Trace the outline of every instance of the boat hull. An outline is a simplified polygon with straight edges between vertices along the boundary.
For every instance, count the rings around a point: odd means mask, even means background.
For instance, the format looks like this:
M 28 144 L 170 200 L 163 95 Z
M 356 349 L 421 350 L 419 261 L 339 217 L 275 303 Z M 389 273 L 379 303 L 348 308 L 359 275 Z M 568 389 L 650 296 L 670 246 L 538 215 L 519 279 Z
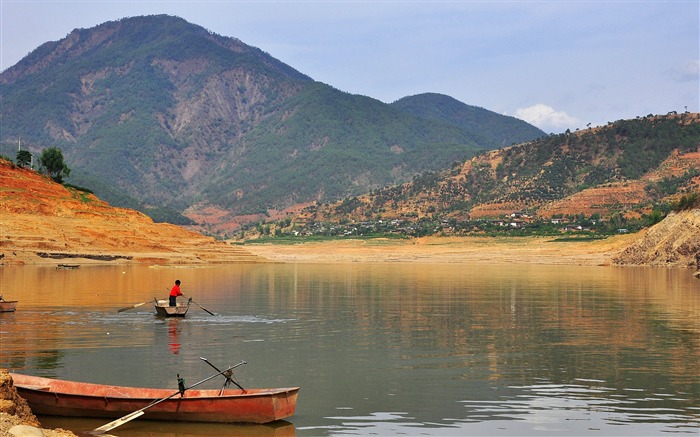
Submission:
M 84 417 L 119 418 L 149 405 L 153 400 L 165 398 L 173 394 L 177 390 L 113 386 L 51 379 L 11 373 L 16 388 L 20 396 L 25 399 L 34 413 L 40 415 Z M 286 388 L 233 390 L 225 390 L 220 396 L 220 390 L 187 390 L 183 398 L 178 395 L 145 410 L 142 418 L 156 420 L 233 423 L 267 423 L 290 417 L 294 414 L 299 387 Z
M 13 312 L 16 310 L 16 306 L 18 301 L 0 301 L 0 312 Z
M 175 307 L 169 306 L 169 300 L 155 300 L 154 307 L 158 316 L 167 317 L 184 317 L 188 311 L 189 307 L 189 302 L 185 303 L 178 302 Z

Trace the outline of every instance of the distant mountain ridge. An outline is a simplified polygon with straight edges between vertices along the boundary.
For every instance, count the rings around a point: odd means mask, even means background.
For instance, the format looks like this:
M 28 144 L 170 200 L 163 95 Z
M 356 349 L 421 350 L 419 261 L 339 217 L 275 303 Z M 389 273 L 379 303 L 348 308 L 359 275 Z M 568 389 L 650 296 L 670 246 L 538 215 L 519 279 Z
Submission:
M 76 29 L 60 41 L 45 43 L 15 65 L 1 73 L 0 153 L 13 158 L 19 142 L 35 154 L 47 147 L 60 147 L 72 171 L 68 182 L 88 187 L 111 204 L 139 209 L 153 215 L 155 207 L 165 207 L 172 212 L 162 219 L 176 223 L 177 212 L 218 225 L 246 214 L 256 217 L 300 203 L 338 199 L 408 180 L 417 173 L 439 169 L 496 147 L 541 136 L 545 133 L 524 122 L 485 111 L 475 116 L 488 118 L 488 128 L 458 122 L 461 107 L 436 113 L 429 107 L 446 98 L 414 99 L 389 105 L 372 98 L 345 93 L 313 79 L 265 53 L 234 38 L 223 37 L 176 17 L 162 15 L 121 19 L 86 29 Z
M 531 140 L 543 136 L 543 132 L 539 129 L 530 125 L 523 126 L 523 121 L 514 117 L 505 116 L 486 109 L 465 104 L 449 96 L 436 93 L 425 93 L 417 95 L 405 97 L 393 102 L 392 106 L 422 118 L 443 121 L 460 127 L 471 132 L 479 133 L 484 143 L 492 144 L 492 148 L 499 148 Z

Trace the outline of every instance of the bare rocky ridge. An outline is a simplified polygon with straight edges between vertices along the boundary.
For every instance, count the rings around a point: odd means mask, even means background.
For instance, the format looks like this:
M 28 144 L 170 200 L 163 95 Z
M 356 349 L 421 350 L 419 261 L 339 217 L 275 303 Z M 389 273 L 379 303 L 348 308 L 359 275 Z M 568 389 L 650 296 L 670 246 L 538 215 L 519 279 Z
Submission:
M 644 235 L 629 246 L 613 259 L 613 263 L 621 265 L 634 265 L 695 268 L 700 270 L 700 209 L 693 209 L 688 211 L 674 212 L 670 213 L 664 220 L 645 231 Z

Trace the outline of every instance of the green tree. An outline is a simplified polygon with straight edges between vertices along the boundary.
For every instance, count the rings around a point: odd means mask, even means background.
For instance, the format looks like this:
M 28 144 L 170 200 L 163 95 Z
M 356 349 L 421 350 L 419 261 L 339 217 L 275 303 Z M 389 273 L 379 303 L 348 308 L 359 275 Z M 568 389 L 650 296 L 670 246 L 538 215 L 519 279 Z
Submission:
M 697 193 L 688 193 L 690 194 L 683 195 L 680 199 L 676 204 L 674 209 L 677 211 L 689 210 L 694 208 L 700 205 L 700 199 Z
M 21 167 L 25 167 L 30 165 L 31 164 L 32 154 L 27 150 L 19 150 L 16 157 L 17 165 Z
M 44 168 L 47 174 L 55 181 L 59 183 L 63 183 L 63 176 L 68 177 L 71 171 L 65 163 L 64 160 L 63 155 L 60 149 L 53 147 L 52 148 L 44 149 L 39 160 L 40 165 Z
M 647 221 L 647 226 L 652 226 L 658 223 L 663 220 L 664 216 L 663 212 L 661 210 L 657 209 L 653 209 L 650 215 L 645 217 Z

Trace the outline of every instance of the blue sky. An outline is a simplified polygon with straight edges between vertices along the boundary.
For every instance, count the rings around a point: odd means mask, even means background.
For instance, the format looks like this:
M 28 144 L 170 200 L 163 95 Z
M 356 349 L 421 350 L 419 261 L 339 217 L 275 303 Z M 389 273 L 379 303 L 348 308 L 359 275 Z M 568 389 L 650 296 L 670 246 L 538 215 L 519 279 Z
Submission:
M 44 42 L 60 40 L 76 28 L 90 28 L 106 21 L 139 15 L 170 14 L 259 48 L 314 79 L 350 93 L 365 95 L 389 103 L 402 97 L 428 92 L 447 94 L 467 104 L 521 118 L 551 133 L 651 114 L 663 114 L 672 111 L 700 112 L 700 0 L 636 1 L 354 1 L 176 1 L 98 0 L 64 1 L 0 0 L 0 70 L 6 70 Z

